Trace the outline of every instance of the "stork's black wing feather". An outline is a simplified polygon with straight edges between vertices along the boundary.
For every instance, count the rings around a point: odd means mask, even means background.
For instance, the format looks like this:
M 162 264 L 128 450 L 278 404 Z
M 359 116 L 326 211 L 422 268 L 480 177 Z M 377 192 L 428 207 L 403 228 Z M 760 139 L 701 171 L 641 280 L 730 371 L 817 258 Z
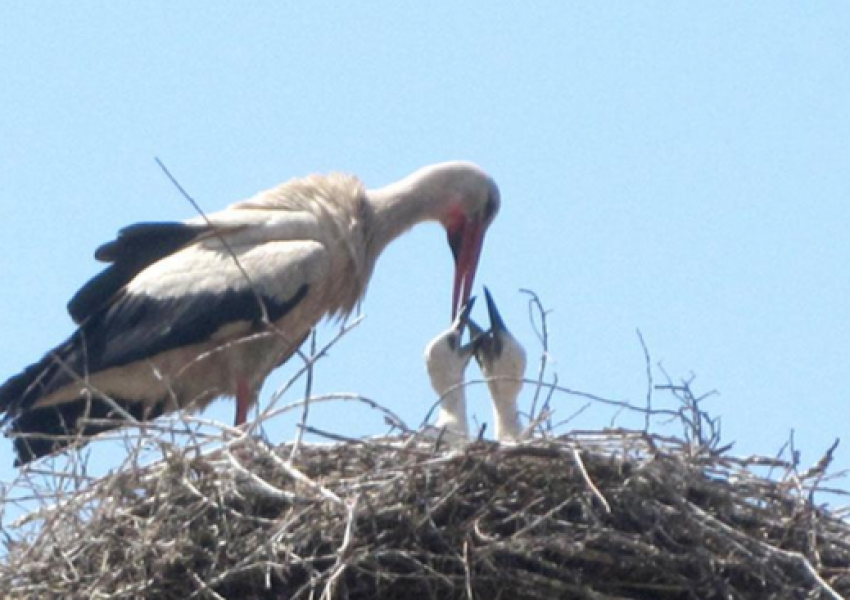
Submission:
M 240 320 L 255 325 L 250 331 L 258 331 L 263 318 L 260 300 L 265 304 L 265 312 L 270 320 L 278 320 L 304 298 L 308 289 L 306 283 L 288 301 L 260 298 L 248 289 L 217 294 L 198 294 L 176 300 L 163 300 L 125 295 L 107 309 L 92 316 L 64 343 L 0 387 L 0 411 L 6 411 L 5 421 L 11 423 L 7 432 L 15 438 L 16 465 L 26 463 L 102 432 L 122 425 L 124 418 L 115 403 L 138 420 L 154 419 L 162 413 L 166 398 L 152 404 L 139 402 L 137 398 L 113 398 L 109 400 L 85 394 L 73 401 L 45 407 L 34 405 L 39 399 L 87 375 L 153 357 L 162 352 L 206 341 L 223 326 Z
M 116 239 L 101 246 L 95 251 L 95 259 L 112 264 L 84 285 L 67 304 L 68 311 L 75 323 L 80 324 L 103 307 L 134 277 L 145 268 L 177 251 L 210 231 L 210 226 L 203 224 L 190 224 L 175 222 L 164 222 L 160 223 L 138 223 L 120 230 Z
M 41 457 L 61 450 L 72 444 L 84 443 L 91 437 L 126 424 L 126 418 L 121 410 L 138 421 L 152 420 L 164 414 L 165 402 L 149 404 L 113 398 L 105 399 L 91 396 L 72 403 L 66 403 L 27 411 L 14 419 L 8 433 L 13 438 L 13 443 L 16 454 L 15 466 L 20 466 Z
M 305 299 L 313 283 L 322 281 L 328 271 L 327 251 L 315 240 L 271 241 L 257 245 L 255 236 L 241 242 L 237 234 L 230 243 L 239 265 L 217 244 L 187 247 L 171 255 L 163 250 L 159 262 L 149 250 L 144 260 L 133 263 L 127 246 L 116 243 L 101 254 L 114 262 L 113 267 L 125 261 L 127 271 L 90 297 L 98 301 L 85 307 L 82 325 L 70 338 L 0 387 L 0 408 L 7 431 L 22 440 L 30 433 L 29 439 L 15 444 L 22 463 L 72 443 L 49 436 L 97 433 L 82 416 L 100 416 L 115 420 L 115 428 L 121 424 L 121 416 L 108 401 L 70 388 L 62 399 L 53 397 L 45 407 L 39 401 L 80 380 L 113 369 L 153 359 L 169 351 L 189 347 L 221 336 L 224 344 L 230 337 L 263 331 L 264 321 L 278 322 Z M 125 408 L 143 399 L 132 397 L 132 388 L 118 385 L 103 391 Z M 144 403 L 152 416 L 160 409 L 158 404 L 170 400 L 147 397 Z M 177 247 L 178 235 L 174 235 L 172 248 Z M 138 266 L 150 261 L 149 269 Z M 119 289 L 116 281 L 126 281 Z M 143 408 L 132 407 L 131 414 Z M 136 276 L 126 276 L 135 269 Z
M 7 411 L 7 419 L 22 410 L 31 407 L 38 399 L 91 374 L 154 357 L 163 352 L 207 341 L 225 325 L 241 321 L 259 328 L 263 321 L 264 312 L 271 322 L 281 318 L 304 298 L 308 290 L 306 283 L 290 299 L 282 300 L 257 295 L 249 288 L 218 293 L 198 293 L 176 299 L 157 299 L 142 295 L 125 294 L 105 309 L 93 315 L 64 343 L 0 387 L 0 411 Z

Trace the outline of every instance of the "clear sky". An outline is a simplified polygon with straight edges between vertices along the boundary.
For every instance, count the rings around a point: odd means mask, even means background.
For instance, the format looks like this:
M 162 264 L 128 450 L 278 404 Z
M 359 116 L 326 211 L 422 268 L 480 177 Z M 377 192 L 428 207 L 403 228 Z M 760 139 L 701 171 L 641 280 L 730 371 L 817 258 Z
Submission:
M 635 332 L 640 328 L 652 355 L 675 378 L 694 376 L 696 392 L 719 391 L 704 407 L 722 419 L 724 437 L 738 454 L 775 454 L 793 429 L 804 467 L 810 466 L 850 424 L 850 73 L 850 4 L 837 2 L 551 2 L 495 7 L 492 2 L 364 3 L 312 2 L 295 9 L 276 2 L 4 3 L 0 6 L 0 196 L 3 214 L 0 379 L 15 374 L 73 331 L 64 303 L 98 268 L 92 251 L 124 225 L 141 220 L 178 220 L 195 215 L 153 161 L 159 156 L 203 207 L 211 211 L 295 176 L 338 169 L 359 174 L 370 187 L 386 184 L 425 164 L 452 159 L 473 160 L 489 171 L 502 188 L 503 208 L 488 238 L 477 282 L 491 287 L 506 320 L 537 362 L 539 351 L 519 288 L 532 288 L 550 311 L 550 346 L 560 383 L 576 390 L 642 403 L 646 387 L 644 356 Z M 435 400 L 423 368 L 423 346 L 449 321 L 452 263 L 441 229 L 433 225 L 419 228 L 390 247 L 379 263 L 363 308 L 366 319 L 318 365 L 315 392 L 358 392 L 384 403 L 415 426 Z M 344 435 L 382 433 L 382 419 L 361 407 L 337 406 L 312 413 L 311 424 Z M 611 423 L 612 411 L 591 405 L 570 427 L 599 428 Z M 470 387 L 470 405 L 479 420 L 490 421 L 486 389 Z M 584 402 L 560 393 L 553 400 L 560 419 L 574 413 Z M 294 418 L 281 419 L 266 431 L 273 441 L 292 438 Z M 0 442 L 0 480 L 12 479 L 10 443 Z M 268 380 L 263 401 L 293 373 L 289 365 Z M 836 467 L 850 469 L 850 438 L 836 454 Z M 230 422 L 233 407 L 223 402 L 208 415 Z M 320 335 L 327 341 L 337 328 L 325 326 Z M 299 400 L 301 385 L 286 400 Z

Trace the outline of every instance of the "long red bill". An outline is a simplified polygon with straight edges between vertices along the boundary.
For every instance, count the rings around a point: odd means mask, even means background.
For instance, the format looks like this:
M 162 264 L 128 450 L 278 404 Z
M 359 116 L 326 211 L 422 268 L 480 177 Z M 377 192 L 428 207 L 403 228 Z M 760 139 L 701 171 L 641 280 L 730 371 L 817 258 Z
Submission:
M 459 255 L 457 255 L 452 304 L 452 319 L 454 320 L 460 310 L 468 301 L 471 295 L 483 243 L 485 228 L 481 222 L 467 222 L 464 226 Z

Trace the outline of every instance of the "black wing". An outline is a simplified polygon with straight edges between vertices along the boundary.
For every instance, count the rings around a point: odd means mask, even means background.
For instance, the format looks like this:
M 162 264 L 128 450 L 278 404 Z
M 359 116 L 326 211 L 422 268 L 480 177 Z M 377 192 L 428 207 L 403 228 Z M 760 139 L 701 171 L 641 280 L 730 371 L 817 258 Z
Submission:
M 165 222 L 161 223 L 138 223 L 120 230 L 116 239 L 101 246 L 95 251 L 95 259 L 112 264 L 84 285 L 67 304 L 68 311 L 75 323 L 80 324 L 110 302 L 113 297 L 142 270 L 156 262 L 176 252 L 187 245 L 210 232 L 210 226 L 202 224 L 188 224 L 176 222 Z
M 20 466 L 36 459 L 59 451 L 69 446 L 85 443 L 93 436 L 127 424 L 126 418 L 122 410 L 138 421 L 152 420 L 164 414 L 165 401 L 149 404 L 113 398 L 106 400 L 92 396 L 80 399 L 75 402 L 26 411 L 13 420 L 7 435 L 14 438 L 13 443 L 16 454 L 14 466 Z
M 307 295 L 308 287 L 305 283 L 292 298 L 284 300 L 260 296 L 249 288 L 218 293 L 198 293 L 173 299 L 160 299 L 126 293 L 106 309 L 93 315 L 64 343 L 0 387 L 0 411 L 7 411 L 7 419 L 23 409 L 31 407 L 41 398 L 88 375 L 151 358 L 166 351 L 206 341 L 224 326 L 241 320 L 258 327 L 263 323 L 264 312 L 271 322 L 281 318 Z

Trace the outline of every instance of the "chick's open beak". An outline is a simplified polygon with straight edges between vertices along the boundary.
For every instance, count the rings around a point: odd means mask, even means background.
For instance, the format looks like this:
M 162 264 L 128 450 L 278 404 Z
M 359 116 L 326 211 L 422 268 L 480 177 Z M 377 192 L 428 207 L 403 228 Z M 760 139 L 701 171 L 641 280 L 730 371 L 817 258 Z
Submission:
M 459 341 L 461 338 L 465 327 L 469 327 L 472 333 L 473 323 L 470 318 L 471 311 L 474 304 L 475 299 L 473 296 L 461 309 L 458 315 L 453 322 L 451 326 L 452 330 L 457 333 Z M 469 343 L 465 345 L 460 345 L 457 352 L 464 358 L 470 358 L 476 350 L 477 346 L 474 341 L 474 335 L 473 340 Z
M 472 297 L 464 304 L 459 313 L 452 323 L 451 327 L 457 334 L 462 334 L 463 330 L 469 323 L 471 311 L 475 301 L 475 297 Z
M 494 301 L 489 289 L 485 287 L 485 294 L 491 326 L 491 330 L 495 335 L 506 331 L 507 329 Z

